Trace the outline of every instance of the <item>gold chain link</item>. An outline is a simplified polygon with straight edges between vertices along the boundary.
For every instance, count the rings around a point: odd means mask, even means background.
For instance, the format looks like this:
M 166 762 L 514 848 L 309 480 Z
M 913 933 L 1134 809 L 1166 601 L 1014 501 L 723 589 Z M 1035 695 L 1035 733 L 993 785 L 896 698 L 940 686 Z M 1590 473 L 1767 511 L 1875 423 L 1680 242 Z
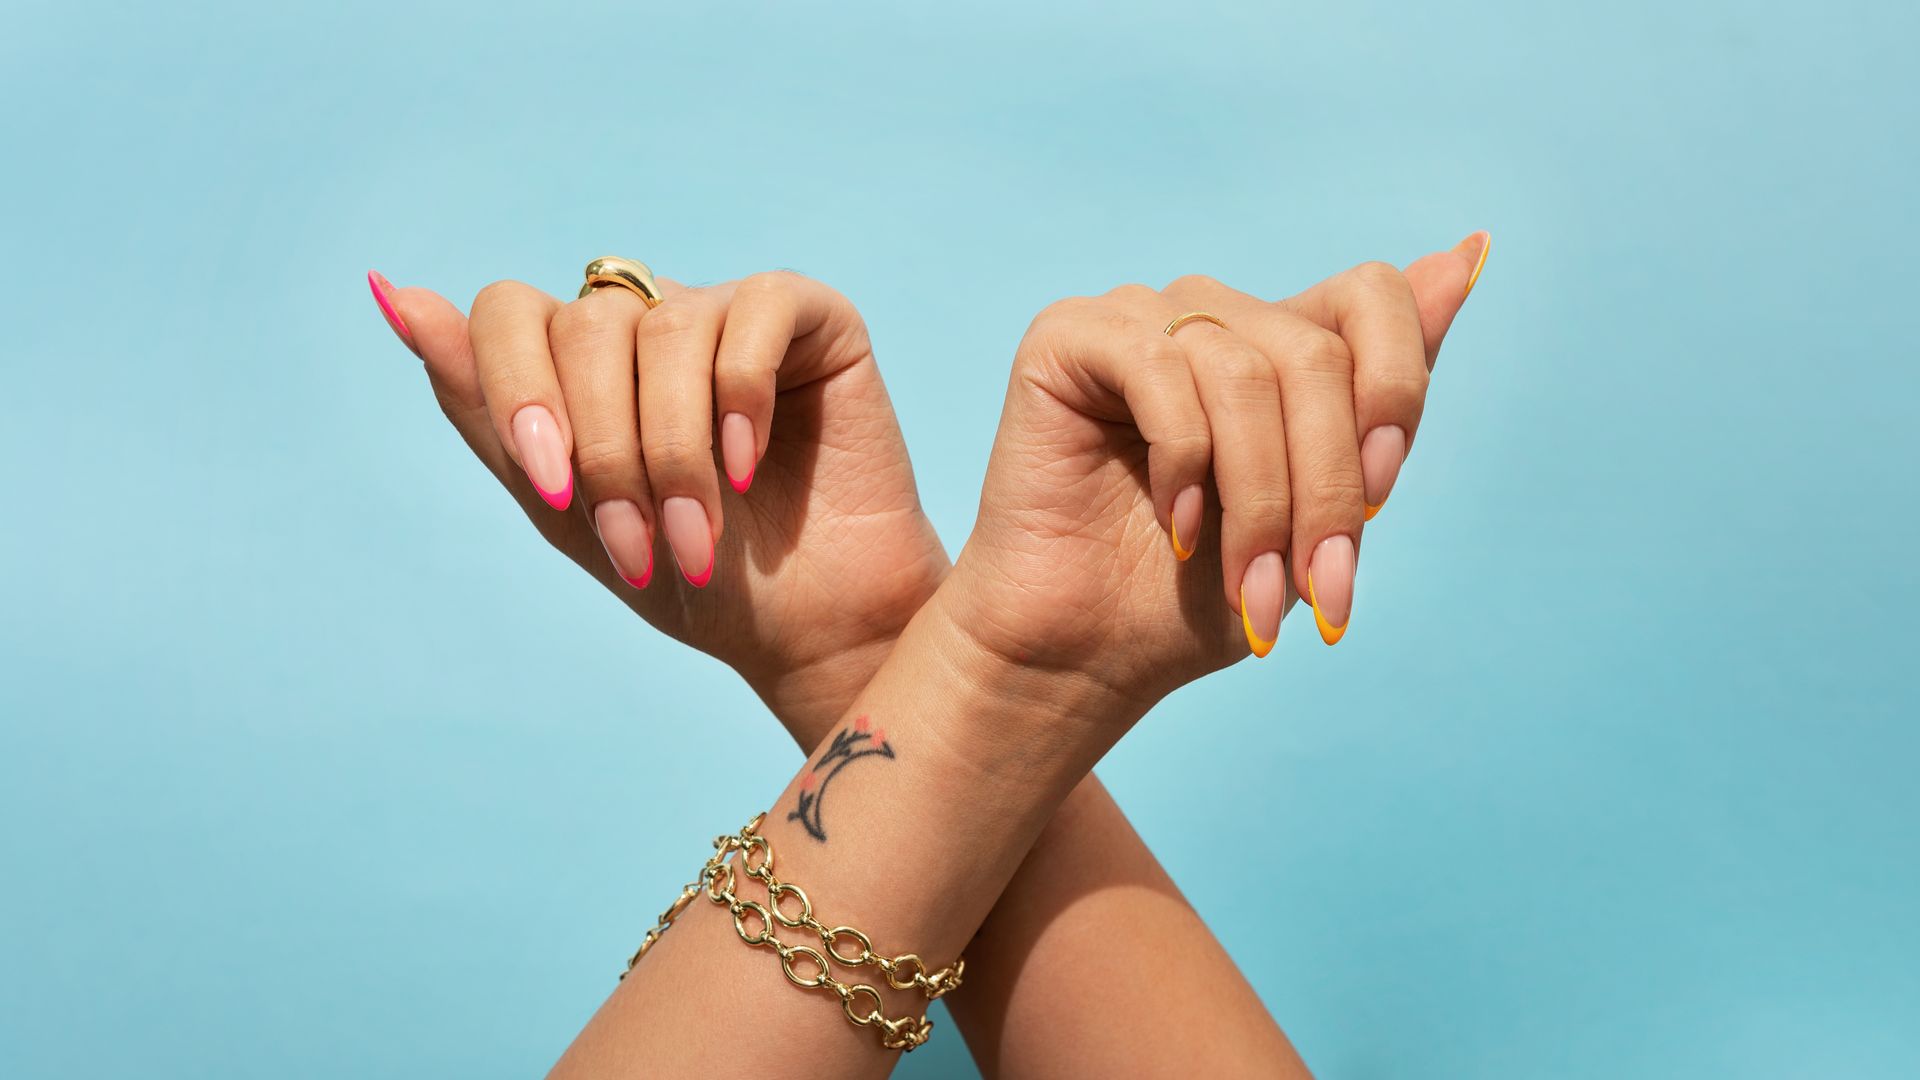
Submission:
M 780 881 L 775 875 L 772 844 L 757 832 L 766 815 L 763 811 L 736 834 L 715 837 L 715 851 L 695 881 L 687 885 L 646 936 L 626 966 L 629 973 L 698 895 L 704 892 L 711 902 L 729 908 L 737 935 L 750 946 L 772 948 L 778 955 L 784 976 L 797 987 L 828 990 L 837 996 L 848 1019 L 856 1025 L 878 1027 L 882 1047 L 908 1052 L 927 1041 L 934 1024 L 925 1018 L 886 1018 L 879 988 L 863 983 L 847 983 L 833 977 L 828 957 L 845 967 L 875 966 L 894 990 L 920 989 L 930 1002 L 959 987 L 965 969 L 963 957 L 947 968 L 929 972 L 920 957 L 912 953 L 889 957 L 875 952 L 867 935 L 849 926 L 828 927 L 813 915 L 811 900 L 800 887 Z M 731 856 L 737 851 L 746 875 L 767 885 L 769 904 L 740 899 L 734 891 L 737 881 Z M 792 928 L 807 928 L 819 938 L 825 953 L 806 945 L 790 946 L 774 936 L 775 923 Z M 835 947 L 841 939 L 850 939 L 861 949 L 857 956 L 846 955 Z M 787 897 L 798 897 L 800 913 L 789 918 L 781 904 Z M 811 963 L 814 974 L 807 975 L 796 969 L 796 962 Z M 863 1012 L 857 1010 L 856 1001 L 864 996 L 872 1005 Z M 748 919 L 758 919 L 758 930 L 748 930 Z M 752 861 L 757 850 L 761 861 Z

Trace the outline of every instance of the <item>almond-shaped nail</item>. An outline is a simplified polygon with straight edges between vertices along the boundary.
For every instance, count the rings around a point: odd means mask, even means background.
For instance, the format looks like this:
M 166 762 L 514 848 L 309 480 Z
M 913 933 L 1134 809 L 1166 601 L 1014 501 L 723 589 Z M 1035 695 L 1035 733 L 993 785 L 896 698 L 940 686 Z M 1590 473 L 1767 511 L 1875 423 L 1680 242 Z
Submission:
M 1169 527 L 1170 542 L 1177 559 L 1184 562 L 1194 554 L 1197 538 L 1201 527 L 1203 510 L 1203 493 L 1200 485 L 1196 484 L 1187 487 L 1177 494 L 1170 512 Z
M 711 578 L 713 570 L 714 541 L 710 521 L 704 507 L 698 500 L 688 497 L 670 497 L 661 505 L 662 521 L 667 540 L 684 577 L 696 588 L 706 587 Z
M 420 354 L 410 331 L 394 305 L 394 288 L 389 280 L 376 270 L 369 270 L 368 275 L 369 286 L 380 310 L 390 328 L 409 350 L 418 357 Z
M 742 413 L 727 413 L 720 422 L 720 438 L 723 461 L 729 482 L 737 493 L 745 493 L 752 482 L 757 462 L 757 444 L 752 421 Z
M 567 510 L 573 493 L 573 479 L 567 451 L 556 421 L 550 410 L 543 405 L 526 405 L 514 414 L 511 425 L 516 449 L 529 479 L 545 501 L 556 510 Z
M 653 572 L 652 543 L 651 533 L 637 504 L 630 500 L 616 499 L 600 503 L 594 510 L 595 527 L 612 564 L 623 580 L 636 589 L 644 589 L 650 582 Z
M 1341 640 L 1349 624 L 1353 597 L 1356 563 L 1356 548 L 1351 536 L 1341 535 L 1324 539 L 1313 552 L 1308 571 L 1308 598 L 1314 610 L 1317 627 L 1324 642 L 1330 646 Z
M 1470 295 L 1480 277 L 1490 252 L 1491 242 L 1490 232 L 1482 230 L 1472 234 L 1457 245 L 1456 250 L 1467 254 L 1474 259 L 1474 266 L 1465 288 L 1465 295 Z M 1471 254 L 1476 246 L 1478 250 L 1477 255 Z
M 1360 453 L 1363 476 L 1366 520 L 1372 520 L 1384 504 L 1396 480 L 1407 453 L 1407 438 L 1405 430 L 1395 424 L 1372 429 L 1363 440 Z
M 1271 551 L 1253 558 L 1244 572 L 1240 588 L 1241 611 L 1244 631 L 1250 648 L 1256 658 L 1265 658 L 1274 646 L 1280 626 L 1285 602 L 1285 575 L 1283 558 L 1279 552 Z

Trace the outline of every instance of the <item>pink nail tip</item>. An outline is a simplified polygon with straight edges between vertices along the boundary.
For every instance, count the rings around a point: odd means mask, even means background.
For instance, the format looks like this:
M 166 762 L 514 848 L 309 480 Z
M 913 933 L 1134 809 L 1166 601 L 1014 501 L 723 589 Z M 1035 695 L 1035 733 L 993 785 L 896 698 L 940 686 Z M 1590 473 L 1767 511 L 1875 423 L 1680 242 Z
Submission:
M 369 270 L 368 275 L 368 283 L 373 296 L 383 316 L 393 331 L 410 348 L 415 347 L 410 331 L 392 303 L 393 286 L 385 277 L 376 270 Z
M 697 574 L 689 573 L 683 565 L 681 568 L 682 575 L 694 588 L 704 588 L 710 581 L 714 571 L 715 557 L 714 548 L 710 541 L 708 551 L 708 556 L 705 568 Z
M 536 482 L 533 486 L 542 497 L 554 510 L 564 511 L 569 508 L 573 496 L 574 486 L 573 476 L 569 473 L 565 487 L 559 492 L 550 492 L 540 487 Z
M 750 468 L 744 478 L 737 479 L 729 475 L 729 482 L 736 493 L 745 494 L 754 479 L 755 469 Z
M 645 589 L 650 583 L 652 575 L 652 567 L 650 566 L 638 577 L 622 575 L 623 580 L 632 587 L 636 589 Z

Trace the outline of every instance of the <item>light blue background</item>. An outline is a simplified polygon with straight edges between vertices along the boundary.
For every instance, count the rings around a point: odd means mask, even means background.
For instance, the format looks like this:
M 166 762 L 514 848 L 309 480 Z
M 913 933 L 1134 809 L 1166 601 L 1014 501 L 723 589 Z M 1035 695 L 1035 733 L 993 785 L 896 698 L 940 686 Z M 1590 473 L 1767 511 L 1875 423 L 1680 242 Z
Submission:
M 968 528 L 1013 346 L 1032 314 L 1054 297 L 1198 270 L 1278 295 L 1367 257 L 1405 261 L 1485 226 L 1497 241 L 1442 361 L 1417 453 L 1368 539 L 1353 633 L 1327 651 L 1296 616 L 1273 659 L 1216 675 L 1169 700 L 1109 758 L 1105 778 L 1314 1065 L 1328 1077 L 1910 1076 L 1920 1069 L 1920 795 L 1914 664 L 1915 161 L 1912 5 L 1447 4 L 952 6 L 938 12 L 753 5 L 312 6 L 11 5 L 0 38 L 4 458 L 14 479 L 0 534 L 0 1073 L 9 1076 L 530 1076 L 556 1057 L 710 838 L 786 777 L 798 756 L 728 672 L 656 636 L 542 543 L 439 418 L 418 365 L 390 336 L 365 292 L 366 267 L 466 299 L 497 276 L 569 289 L 586 257 L 625 251 L 694 281 L 789 265 L 839 285 L 867 313 L 935 522 L 955 550 Z M 951 1029 L 901 1075 L 965 1074 Z

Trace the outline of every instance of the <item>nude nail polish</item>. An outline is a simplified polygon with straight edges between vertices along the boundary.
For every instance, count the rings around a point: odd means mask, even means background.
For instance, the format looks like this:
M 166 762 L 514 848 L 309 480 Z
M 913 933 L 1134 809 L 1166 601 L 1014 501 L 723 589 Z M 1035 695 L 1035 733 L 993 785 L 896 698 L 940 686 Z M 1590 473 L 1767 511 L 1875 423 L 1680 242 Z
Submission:
M 1195 484 L 1187 487 L 1177 494 L 1170 513 L 1169 528 L 1170 543 L 1178 560 L 1185 561 L 1193 555 L 1202 520 L 1203 508 L 1203 492 L 1200 485 Z
M 736 492 L 744 494 L 751 485 L 757 464 L 757 444 L 752 422 L 745 414 L 729 413 L 722 418 L 720 425 L 720 439 L 723 463 L 730 484 Z
M 696 588 L 703 588 L 709 583 L 713 571 L 714 541 L 710 521 L 704 507 L 698 500 L 688 497 L 670 497 L 663 502 L 661 511 L 663 527 L 670 547 L 685 579 Z
M 1341 640 L 1349 624 L 1353 597 L 1356 563 L 1356 550 L 1352 537 L 1341 535 L 1324 539 L 1314 551 L 1308 570 L 1308 599 L 1314 610 L 1317 627 L 1324 642 L 1330 646 Z
M 418 357 L 420 354 L 410 331 L 394 305 L 394 288 L 388 279 L 376 270 L 369 270 L 368 283 L 378 307 L 390 328 L 409 350 Z
M 1366 520 L 1372 520 L 1384 504 L 1396 480 L 1407 453 L 1407 437 L 1404 429 L 1396 425 L 1389 425 L 1372 429 L 1362 442 L 1360 453 L 1363 477 Z
M 1274 646 L 1280 626 L 1285 602 L 1285 574 L 1283 557 L 1276 550 L 1254 557 L 1244 572 L 1240 588 L 1241 609 L 1243 628 L 1250 648 L 1256 658 L 1265 658 Z
M 545 501 L 556 510 L 566 510 L 572 501 L 573 479 L 568 454 L 556 421 L 550 410 L 543 405 L 526 405 L 513 415 L 511 427 L 516 449 L 529 479 Z
M 645 589 L 650 582 L 653 572 L 652 541 L 651 533 L 636 503 L 630 500 L 619 499 L 603 502 L 594 508 L 595 528 L 616 571 L 628 584 L 637 589 Z

